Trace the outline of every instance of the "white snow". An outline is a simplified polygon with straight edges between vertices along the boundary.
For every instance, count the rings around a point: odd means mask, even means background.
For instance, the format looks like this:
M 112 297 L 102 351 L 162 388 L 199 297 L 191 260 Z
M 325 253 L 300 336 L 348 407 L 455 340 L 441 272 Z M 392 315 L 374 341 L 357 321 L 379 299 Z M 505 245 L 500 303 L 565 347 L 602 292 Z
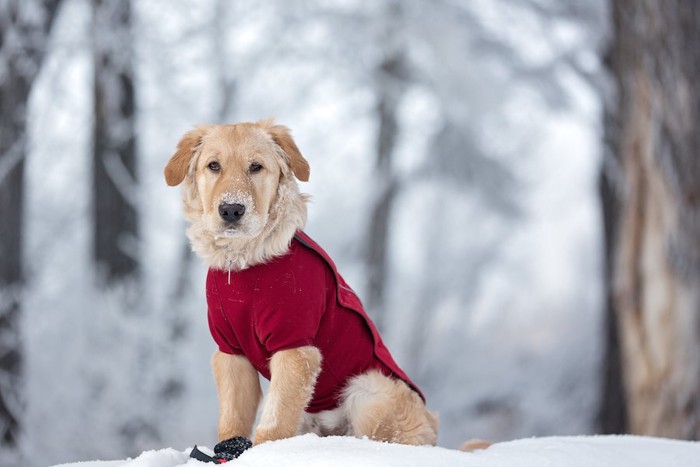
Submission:
M 700 467 L 700 442 L 681 441 L 657 438 L 632 436 L 591 436 L 530 438 L 496 444 L 485 450 L 469 453 L 438 447 L 422 446 L 418 447 L 384 443 L 349 437 L 334 437 L 320 438 L 314 435 L 305 435 L 298 437 L 264 444 L 247 451 L 230 465 L 234 467 L 330 467 L 360 466 L 365 467 L 425 467 L 459 466 L 472 467 Z M 145 452 L 135 459 L 119 461 L 100 461 L 66 464 L 62 467 L 172 467 L 184 465 L 195 466 L 204 464 L 188 457 L 189 449 L 180 452 L 171 448 Z

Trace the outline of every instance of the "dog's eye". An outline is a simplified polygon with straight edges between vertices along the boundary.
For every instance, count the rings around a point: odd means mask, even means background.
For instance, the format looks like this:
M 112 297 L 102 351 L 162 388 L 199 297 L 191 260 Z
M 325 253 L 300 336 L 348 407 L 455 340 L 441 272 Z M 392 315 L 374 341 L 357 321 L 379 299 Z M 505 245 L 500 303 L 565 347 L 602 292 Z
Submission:
M 207 166 L 211 171 L 215 172 L 219 172 L 221 168 L 219 163 L 215 161 L 211 161 Z
M 255 173 L 261 171 L 263 168 L 264 167 L 260 164 L 256 162 L 253 162 L 249 167 L 249 172 L 251 173 Z

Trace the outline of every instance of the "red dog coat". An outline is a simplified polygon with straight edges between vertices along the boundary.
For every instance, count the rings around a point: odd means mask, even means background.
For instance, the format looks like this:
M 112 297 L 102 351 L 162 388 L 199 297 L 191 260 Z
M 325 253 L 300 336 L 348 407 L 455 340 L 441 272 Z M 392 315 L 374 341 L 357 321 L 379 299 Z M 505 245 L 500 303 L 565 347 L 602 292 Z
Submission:
M 245 355 L 260 374 L 270 380 L 269 360 L 276 351 L 311 345 L 318 348 L 322 356 L 322 364 L 313 397 L 306 411 L 313 413 L 337 408 L 341 392 L 351 377 L 372 370 L 403 380 L 424 399 L 423 395 L 394 361 L 374 325 L 365 312 L 359 299 L 338 272 L 335 265 L 325 251 L 300 230 L 295 236 L 287 253 L 268 262 L 239 271 L 230 271 L 230 284 L 227 271 L 209 269 L 207 281 L 208 318 L 211 334 L 223 353 Z

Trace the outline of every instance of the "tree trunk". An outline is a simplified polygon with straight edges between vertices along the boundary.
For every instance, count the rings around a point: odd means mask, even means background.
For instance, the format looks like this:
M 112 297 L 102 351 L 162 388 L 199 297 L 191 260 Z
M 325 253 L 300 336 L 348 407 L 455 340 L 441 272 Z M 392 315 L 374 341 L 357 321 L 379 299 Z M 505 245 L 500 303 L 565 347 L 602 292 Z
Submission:
M 401 15 L 401 7 L 398 1 L 389 3 L 387 15 L 388 21 L 385 44 L 385 54 L 376 71 L 376 81 L 378 128 L 376 147 L 375 180 L 376 188 L 370 220 L 367 244 L 366 261 L 368 276 L 366 304 L 379 330 L 383 327 L 386 281 L 388 265 L 388 248 L 389 224 L 398 187 L 392 160 L 398 134 L 398 106 L 404 90 L 406 70 L 403 54 L 397 36 L 396 27 Z
M 27 151 L 26 126 L 28 100 L 31 88 L 38 73 L 47 47 L 48 39 L 60 1 L 27 1 L 13 0 L 0 3 L 0 67 L 3 71 L 0 81 L 0 212 L 2 216 L 0 223 L 0 446 L 14 448 L 17 444 L 20 426 L 22 358 L 20 330 L 21 290 L 23 283 L 22 253 L 23 243 L 22 217 L 23 211 L 24 165 Z
M 99 279 L 108 282 L 123 280 L 137 272 L 138 227 L 135 197 L 137 196 L 136 173 L 135 107 L 130 1 L 93 0 L 94 92 L 93 212 L 94 222 L 93 236 L 94 246 L 94 258 L 98 266 Z
M 616 186 L 618 216 L 610 250 L 612 273 L 612 304 L 617 320 L 629 431 L 633 433 L 689 439 L 700 439 L 700 156 L 700 82 L 700 4 L 696 0 L 638 1 L 613 0 L 614 38 L 611 57 L 611 66 L 618 87 L 616 147 L 616 159 L 608 158 L 605 165 L 606 175 Z
M 599 182 L 599 188 L 603 206 L 603 220 L 606 252 L 604 276 L 605 280 L 604 325 L 605 333 L 604 337 L 605 351 L 603 362 L 601 401 L 598 416 L 599 432 L 606 434 L 620 434 L 628 432 L 627 419 L 627 411 L 622 373 L 622 366 L 618 324 L 614 299 L 613 280 L 613 268 L 612 253 L 614 246 L 613 241 L 616 237 L 618 226 L 616 222 L 619 216 L 619 199 L 613 182 L 610 178 L 608 171 L 603 170 Z M 612 125 L 606 125 L 605 130 L 610 133 Z M 611 157 L 615 158 L 615 154 L 609 154 L 605 157 Z M 607 147 L 608 152 L 613 148 Z M 611 115 L 607 110 L 606 114 Z

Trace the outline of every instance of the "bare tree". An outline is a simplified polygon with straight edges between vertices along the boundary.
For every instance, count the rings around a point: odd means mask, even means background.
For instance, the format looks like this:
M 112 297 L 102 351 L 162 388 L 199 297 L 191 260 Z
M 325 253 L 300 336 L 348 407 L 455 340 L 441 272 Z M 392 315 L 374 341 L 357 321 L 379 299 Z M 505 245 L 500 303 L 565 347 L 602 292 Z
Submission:
M 612 0 L 614 36 L 609 63 L 617 85 L 616 126 L 610 135 L 613 149 L 604 163 L 604 208 L 609 217 L 608 250 L 612 291 L 610 305 L 616 319 L 608 323 L 618 328 L 608 333 L 614 345 L 619 338 L 620 360 L 628 427 L 633 433 L 691 439 L 700 439 L 700 263 L 700 93 L 700 52 L 700 4 L 693 0 L 670 0 L 666 2 Z
M 612 253 L 618 233 L 620 212 L 619 199 L 615 180 L 619 162 L 615 143 L 618 139 L 618 131 L 617 109 L 611 99 L 605 99 L 603 117 L 605 130 L 604 161 L 607 167 L 601 170 L 598 186 L 602 204 L 602 210 L 605 258 L 603 275 L 605 291 L 603 307 L 604 331 L 604 352 L 602 366 L 602 379 L 601 396 L 597 422 L 599 431 L 606 434 L 628 433 L 627 412 L 625 401 L 619 333 L 613 286 L 615 269 Z
M 27 148 L 27 134 L 26 121 L 29 95 L 46 53 L 49 35 L 56 17 L 60 0 L 29 1 L 3 0 L 0 4 L 0 210 L 2 217 L 0 224 L 0 445 L 11 447 L 16 446 L 20 425 L 18 412 L 21 408 L 20 397 L 20 382 L 22 371 L 22 352 L 19 326 L 21 305 L 21 290 L 23 282 L 22 251 L 23 243 L 22 218 L 24 210 L 24 171 Z
M 138 320 L 148 324 L 149 316 L 144 305 L 148 297 L 140 285 L 138 202 L 139 184 L 137 176 L 136 83 L 134 68 L 133 12 L 132 1 L 92 0 L 92 33 L 94 82 L 93 159 L 93 257 L 98 269 L 98 278 L 108 300 L 116 293 L 122 312 L 138 314 Z M 178 378 L 163 377 L 149 370 L 156 340 L 140 335 L 138 330 L 125 328 L 135 342 L 128 357 L 130 366 L 123 378 L 133 381 L 132 399 L 146 401 L 147 408 L 125 409 L 113 419 L 117 435 L 127 452 L 133 453 L 145 444 L 160 440 L 158 413 L 163 401 L 177 400 L 183 388 Z M 182 333 L 182 325 L 173 322 L 171 337 Z M 99 380 L 99 370 L 94 380 Z
M 387 4 L 386 21 L 383 43 L 383 54 L 374 73 L 375 82 L 377 121 L 378 127 L 376 143 L 375 182 L 375 190 L 367 240 L 366 263 L 368 272 L 367 297 L 367 305 L 378 327 L 382 328 L 385 302 L 386 280 L 388 265 L 388 245 L 389 227 L 395 198 L 399 188 L 399 181 L 396 177 L 393 165 L 394 152 L 399 133 L 398 116 L 398 107 L 406 86 L 407 74 L 407 67 L 399 30 L 402 13 L 400 1 L 392 1 Z
M 93 232 L 94 258 L 99 268 L 100 278 L 106 281 L 125 279 L 137 272 L 138 264 L 136 257 L 138 229 L 135 197 L 136 193 L 135 91 L 134 84 L 130 1 L 93 0 L 94 87 L 93 168 L 94 227 Z

